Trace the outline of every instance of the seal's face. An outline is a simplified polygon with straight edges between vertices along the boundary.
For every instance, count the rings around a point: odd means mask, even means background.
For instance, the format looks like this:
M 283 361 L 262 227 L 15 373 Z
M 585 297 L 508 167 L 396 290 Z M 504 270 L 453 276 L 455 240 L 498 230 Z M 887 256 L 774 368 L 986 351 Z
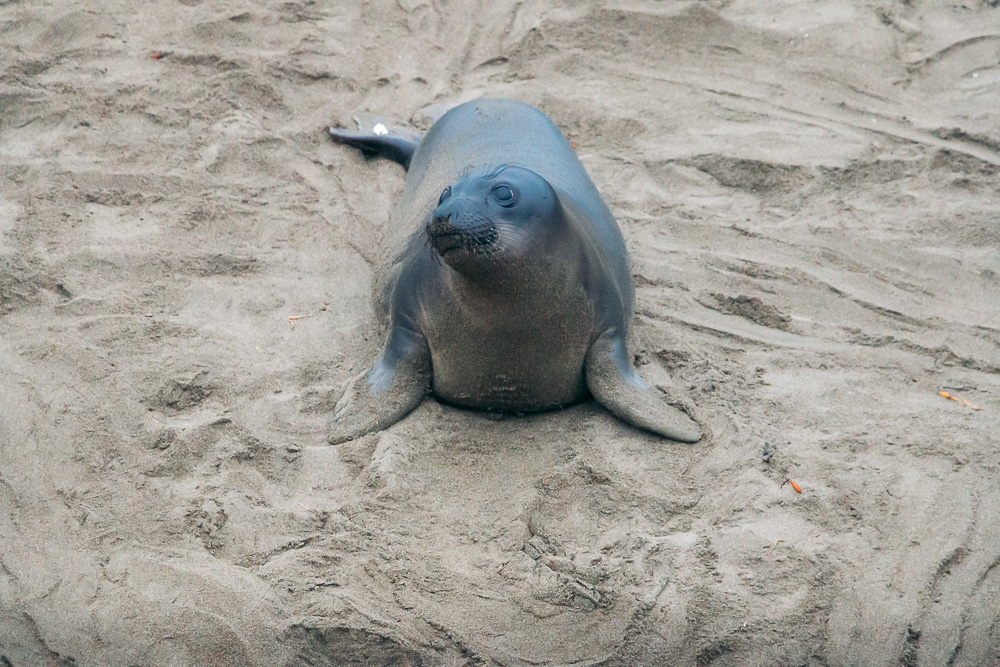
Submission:
M 536 230 L 543 229 L 557 219 L 558 204 L 555 192 L 546 180 L 530 170 L 510 165 L 503 165 L 497 168 L 474 170 L 441 192 L 438 204 L 427 222 L 426 233 L 432 252 L 439 256 L 452 268 L 461 273 L 470 273 L 496 262 L 527 256 L 535 245 Z

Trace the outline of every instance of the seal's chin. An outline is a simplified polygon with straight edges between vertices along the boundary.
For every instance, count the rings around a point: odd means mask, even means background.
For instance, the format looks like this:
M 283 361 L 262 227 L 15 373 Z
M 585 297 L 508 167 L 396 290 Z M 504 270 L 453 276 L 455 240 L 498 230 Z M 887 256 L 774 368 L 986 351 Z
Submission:
M 454 269 L 461 271 L 467 268 L 481 258 L 492 254 L 498 237 L 496 230 L 490 225 L 485 225 L 473 231 L 460 229 L 451 225 L 439 224 L 428 225 L 427 232 L 427 239 L 432 251 Z
M 466 245 L 464 234 L 457 230 L 450 233 L 429 234 L 429 238 L 431 246 L 436 253 L 443 258 L 447 253 L 465 249 Z
M 461 235 L 457 235 L 457 240 L 451 238 L 441 239 L 441 243 L 432 243 L 432 249 L 448 266 L 457 271 L 464 273 L 476 264 L 478 255 L 475 251 L 469 249 Z

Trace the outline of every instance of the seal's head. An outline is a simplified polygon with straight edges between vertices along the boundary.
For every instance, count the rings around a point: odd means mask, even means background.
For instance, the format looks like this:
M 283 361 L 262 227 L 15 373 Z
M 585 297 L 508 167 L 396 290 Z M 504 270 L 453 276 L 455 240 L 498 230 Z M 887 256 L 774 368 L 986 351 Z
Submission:
M 555 192 L 549 183 L 535 172 L 513 165 L 502 165 L 496 168 L 472 170 L 441 192 L 438 204 L 427 222 L 426 233 L 432 251 L 459 273 L 473 274 L 499 263 L 527 257 L 538 250 L 540 241 L 559 219 L 559 203 Z

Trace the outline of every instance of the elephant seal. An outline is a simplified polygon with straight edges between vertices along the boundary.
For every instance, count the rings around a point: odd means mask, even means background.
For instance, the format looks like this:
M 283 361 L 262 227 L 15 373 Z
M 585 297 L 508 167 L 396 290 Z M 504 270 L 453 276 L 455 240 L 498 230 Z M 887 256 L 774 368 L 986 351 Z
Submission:
M 627 252 L 620 229 L 568 142 L 541 111 L 516 101 L 482 98 L 457 106 L 442 116 L 419 142 L 408 136 L 329 129 L 334 141 L 396 160 L 408 170 L 406 184 L 389 223 L 393 233 L 409 235 L 395 259 L 377 272 L 373 298 L 380 321 L 389 331 L 383 351 L 371 369 L 355 377 L 336 407 L 328 440 L 334 444 L 389 427 L 419 405 L 428 393 L 451 405 L 494 412 L 527 413 L 561 408 L 592 396 L 619 419 L 674 440 L 696 443 L 702 435 L 697 424 L 646 387 L 633 365 L 625 343 L 633 315 L 634 291 Z

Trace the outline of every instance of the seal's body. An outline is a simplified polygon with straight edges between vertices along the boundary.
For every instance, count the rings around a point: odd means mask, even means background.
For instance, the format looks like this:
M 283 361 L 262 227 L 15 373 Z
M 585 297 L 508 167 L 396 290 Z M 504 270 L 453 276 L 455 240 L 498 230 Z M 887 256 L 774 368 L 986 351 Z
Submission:
M 481 99 L 456 107 L 443 116 L 418 144 L 389 134 L 380 136 L 330 129 L 335 140 L 388 156 L 408 167 L 406 186 L 391 219 L 392 233 L 409 237 L 397 239 L 402 250 L 376 277 L 375 305 L 389 336 L 381 356 L 370 371 L 357 378 L 338 405 L 330 442 L 338 442 L 389 426 L 417 406 L 430 389 L 440 400 L 465 407 L 498 412 L 533 412 L 564 407 L 591 395 L 626 421 L 669 437 L 692 442 L 701 438 L 696 424 L 647 389 L 631 364 L 625 342 L 633 312 L 634 295 L 626 248 L 617 224 L 575 154 L 556 127 L 539 110 L 514 101 Z

